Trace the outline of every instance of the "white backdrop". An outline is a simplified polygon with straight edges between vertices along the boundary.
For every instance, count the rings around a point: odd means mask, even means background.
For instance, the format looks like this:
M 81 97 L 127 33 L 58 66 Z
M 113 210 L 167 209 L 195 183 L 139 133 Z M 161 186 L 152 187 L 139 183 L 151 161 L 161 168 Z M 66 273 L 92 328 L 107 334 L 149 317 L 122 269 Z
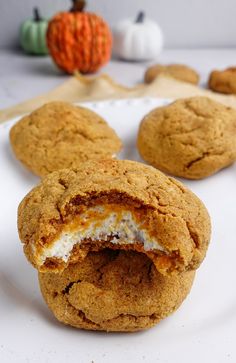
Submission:
M 135 17 L 138 10 L 145 10 L 147 14 L 157 20 L 162 27 L 165 35 L 167 47 L 191 48 L 190 47 L 236 47 L 236 23 L 235 19 L 236 9 L 236 0 L 87 0 L 88 4 L 88 10 L 92 10 L 104 16 L 111 26 L 115 24 L 118 20 L 127 16 Z M 18 41 L 18 29 L 22 20 L 31 16 L 32 7 L 36 4 L 41 8 L 43 15 L 51 17 L 56 11 L 66 9 L 70 7 L 70 1 L 66 0 L 0 0 L 0 47 L 13 47 L 17 45 Z

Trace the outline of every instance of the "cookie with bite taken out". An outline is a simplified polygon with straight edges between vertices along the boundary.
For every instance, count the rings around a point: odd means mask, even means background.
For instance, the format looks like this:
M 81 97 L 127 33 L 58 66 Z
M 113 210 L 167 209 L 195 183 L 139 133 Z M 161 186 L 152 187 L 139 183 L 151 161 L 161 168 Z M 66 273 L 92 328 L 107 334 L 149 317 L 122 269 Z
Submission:
M 210 221 L 208 213 L 202 202 L 185 186 L 152 167 L 134 161 L 118 160 L 101 160 L 84 163 L 80 168 L 56 171 L 45 177 L 21 202 L 18 211 L 18 228 L 27 258 L 38 269 L 41 289 L 47 303 L 59 320 L 71 325 L 87 329 L 101 330 L 128 331 L 143 329 L 153 325 L 176 309 L 186 296 L 191 286 L 195 271 L 205 257 L 210 237 Z M 106 308 L 101 310 L 103 303 Z

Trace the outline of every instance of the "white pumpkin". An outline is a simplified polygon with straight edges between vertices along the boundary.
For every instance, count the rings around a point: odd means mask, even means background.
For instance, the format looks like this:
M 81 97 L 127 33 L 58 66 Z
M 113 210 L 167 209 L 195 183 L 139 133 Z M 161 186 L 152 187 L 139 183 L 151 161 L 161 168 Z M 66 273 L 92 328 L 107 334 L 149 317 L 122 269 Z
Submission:
M 115 55 L 125 60 L 143 61 L 148 60 L 156 59 L 162 51 L 163 45 L 163 37 L 161 29 L 157 23 L 145 17 L 145 13 L 140 12 L 137 17 L 135 21 L 132 19 L 127 19 L 120 22 L 114 29 L 114 41 L 113 50 Z

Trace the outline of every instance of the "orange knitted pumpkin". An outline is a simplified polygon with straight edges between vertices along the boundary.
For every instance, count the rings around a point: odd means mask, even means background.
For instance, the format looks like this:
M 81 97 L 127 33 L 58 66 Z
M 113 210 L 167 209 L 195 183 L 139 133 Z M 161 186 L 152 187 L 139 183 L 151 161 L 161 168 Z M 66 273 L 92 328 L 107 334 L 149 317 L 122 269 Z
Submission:
M 62 12 L 55 15 L 49 23 L 47 34 L 47 43 L 49 51 L 53 59 L 57 66 L 68 73 L 72 73 L 77 70 L 83 73 L 90 73 L 95 72 L 102 66 L 109 61 L 111 56 L 112 40 L 111 32 L 108 26 L 103 19 L 95 14 L 83 12 L 85 1 L 79 0 L 73 0 L 73 8 L 68 12 Z

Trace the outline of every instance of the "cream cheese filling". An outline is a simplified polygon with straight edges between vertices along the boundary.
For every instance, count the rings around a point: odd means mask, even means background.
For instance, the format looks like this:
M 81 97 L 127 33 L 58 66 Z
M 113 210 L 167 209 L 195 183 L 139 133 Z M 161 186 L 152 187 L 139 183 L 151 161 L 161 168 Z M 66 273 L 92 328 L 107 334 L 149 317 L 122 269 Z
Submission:
M 43 265 L 46 259 L 52 257 L 61 259 L 67 263 L 74 245 L 82 243 L 84 239 L 89 239 L 92 241 L 97 241 L 101 240 L 105 241 L 109 240 L 110 243 L 122 245 L 129 244 L 140 243 L 143 247 L 145 251 L 159 250 L 160 251 L 166 252 L 164 248 L 159 244 L 157 240 L 149 235 L 148 231 L 143 228 L 141 223 L 138 223 L 132 212 L 128 210 L 123 210 L 118 212 L 114 211 L 107 213 L 104 206 L 89 207 L 86 212 L 83 213 L 79 216 L 78 225 L 75 230 L 64 230 L 56 240 L 48 247 L 43 250 L 39 257 L 39 261 L 40 265 Z M 98 216 L 97 221 L 94 217 L 89 223 L 91 211 L 92 213 Z M 104 213 L 104 218 L 101 217 Z

